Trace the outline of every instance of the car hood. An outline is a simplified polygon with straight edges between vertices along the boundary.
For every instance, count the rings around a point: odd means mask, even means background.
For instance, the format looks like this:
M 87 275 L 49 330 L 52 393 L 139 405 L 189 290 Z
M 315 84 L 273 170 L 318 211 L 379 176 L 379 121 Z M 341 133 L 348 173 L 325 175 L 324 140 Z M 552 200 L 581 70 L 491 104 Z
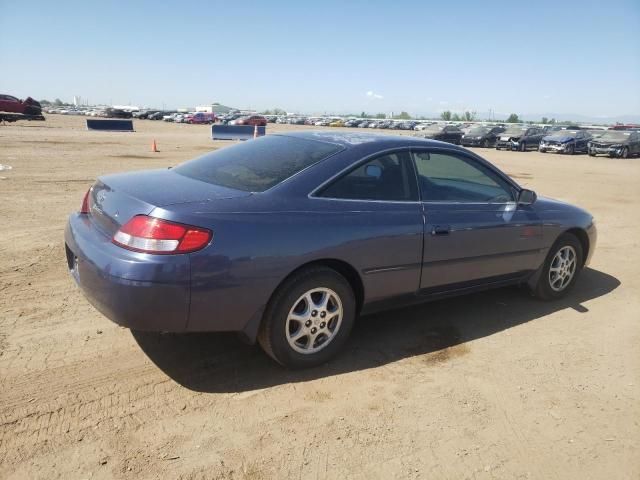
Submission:
M 541 212 L 557 211 L 561 211 L 566 213 L 570 213 L 588 216 L 591 217 L 591 214 L 585 210 L 572 204 L 559 200 L 554 199 L 547 197 L 542 196 L 538 196 L 536 201 L 534 205 L 536 209 Z
M 623 145 L 627 143 L 629 142 L 626 140 L 611 140 L 605 139 L 605 140 L 598 138 L 594 138 L 590 141 L 593 143 L 596 143 L 604 145 Z
M 508 137 L 506 138 L 516 139 L 520 138 L 524 135 L 523 134 L 511 135 L 503 132 L 497 135 L 501 138 Z
M 575 138 L 574 136 L 562 135 L 548 135 L 543 138 L 544 141 L 554 141 L 563 143 L 574 140 Z

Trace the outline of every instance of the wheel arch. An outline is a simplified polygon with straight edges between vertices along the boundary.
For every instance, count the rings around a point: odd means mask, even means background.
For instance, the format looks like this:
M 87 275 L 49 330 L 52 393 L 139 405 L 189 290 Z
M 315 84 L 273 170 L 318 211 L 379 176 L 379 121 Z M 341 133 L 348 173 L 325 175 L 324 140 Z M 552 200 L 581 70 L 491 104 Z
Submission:
M 346 261 L 332 258 L 313 260 L 301 265 L 290 272 L 287 276 L 283 278 L 274 291 L 274 292 L 289 278 L 293 275 L 304 269 L 319 266 L 324 266 L 333 269 L 342 275 L 348 282 L 353 290 L 356 301 L 356 312 L 360 311 L 364 302 L 364 285 L 361 277 L 356 269 Z
M 360 312 L 363 306 L 365 293 L 364 286 L 362 279 L 355 267 L 343 260 L 332 258 L 314 259 L 313 260 L 298 266 L 281 279 L 273 290 L 269 298 L 264 307 L 259 310 L 249 321 L 241 332 L 239 332 L 241 339 L 247 343 L 251 344 L 255 343 L 259 329 L 263 321 L 264 313 L 267 306 L 271 303 L 274 296 L 277 291 L 289 278 L 302 270 L 313 267 L 322 266 L 335 270 L 345 278 L 351 287 L 354 293 L 356 301 L 356 314 Z
M 562 233 L 568 233 L 574 235 L 579 241 L 581 245 L 583 252 L 582 259 L 583 267 L 588 257 L 590 247 L 590 243 L 588 235 L 584 229 L 578 227 L 574 227 L 567 230 Z

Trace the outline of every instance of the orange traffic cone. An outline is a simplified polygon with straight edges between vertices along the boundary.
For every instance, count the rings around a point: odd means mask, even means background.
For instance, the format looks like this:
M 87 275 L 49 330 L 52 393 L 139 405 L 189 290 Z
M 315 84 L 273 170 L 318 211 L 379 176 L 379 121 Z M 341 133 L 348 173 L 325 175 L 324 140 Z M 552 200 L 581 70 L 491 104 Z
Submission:
M 253 137 L 254 139 L 258 137 L 258 126 L 257 123 L 254 127 L 254 133 Z
M 155 153 L 158 153 L 159 151 L 157 148 L 156 140 L 154 139 L 152 142 L 152 146 L 151 151 Z

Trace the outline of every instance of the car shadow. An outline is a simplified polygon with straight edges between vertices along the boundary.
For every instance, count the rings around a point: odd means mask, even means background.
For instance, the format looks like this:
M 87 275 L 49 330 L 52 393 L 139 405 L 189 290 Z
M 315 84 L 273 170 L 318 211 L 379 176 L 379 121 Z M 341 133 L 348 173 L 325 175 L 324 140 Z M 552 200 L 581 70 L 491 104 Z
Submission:
M 587 267 L 572 290 L 564 299 L 546 303 L 531 297 L 524 288 L 510 287 L 385 312 L 359 318 L 342 353 L 327 364 L 307 370 L 288 370 L 278 365 L 257 346 L 243 344 L 234 333 L 215 333 L 164 334 L 132 331 L 133 337 L 153 363 L 177 383 L 193 391 L 206 392 L 242 392 L 288 383 L 302 382 L 343 373 L 373 368 L 409 357 L 424 356 L 424 363 L 441 363 L 453 356 L 464 355 L 468 350 L 466 342 L 493 334 L 570 307 L 581 313 L 589 312 L 585 302 L 607 294 L 621 284 L 615 277 Z

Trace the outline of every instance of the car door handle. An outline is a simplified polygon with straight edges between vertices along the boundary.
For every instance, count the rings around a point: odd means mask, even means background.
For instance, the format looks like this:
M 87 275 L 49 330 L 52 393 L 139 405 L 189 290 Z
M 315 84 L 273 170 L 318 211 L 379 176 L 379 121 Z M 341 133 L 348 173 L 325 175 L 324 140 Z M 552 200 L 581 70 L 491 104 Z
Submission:
M 450 232 L 450 226 L 446 225 L 436 225 L 432 226 L 431 234 L 434 235 L 448 235 Z

